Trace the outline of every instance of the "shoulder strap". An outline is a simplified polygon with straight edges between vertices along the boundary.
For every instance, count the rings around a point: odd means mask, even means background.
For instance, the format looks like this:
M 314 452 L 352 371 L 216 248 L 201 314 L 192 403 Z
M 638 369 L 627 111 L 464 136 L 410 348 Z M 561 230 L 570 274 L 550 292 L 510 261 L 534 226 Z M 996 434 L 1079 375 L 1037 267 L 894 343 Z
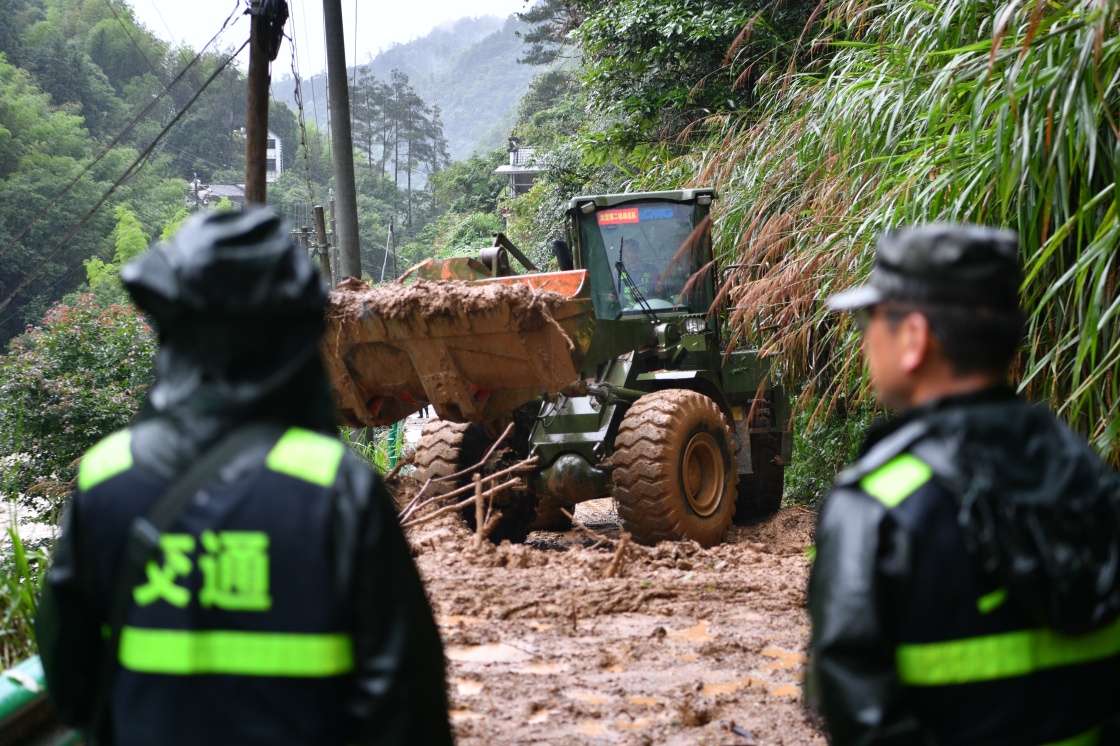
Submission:
M 126 538 L 109 609 L 109 635 L 105 643 L 103 660 L 89 736 L 97 740 L 108 719 L 109 694 L 115 677 L 121 630 L 131 604 L 131 591 L 159 546 L 160 536 L 180 518 L 196 494 L 211 481 L 223 467 L 244 450 L 259 443 L 274 443 L 287 429 L 277 423 L 245 425 L 234 430 L 208 449 L 171 485 L 145 516 L 138 516 L 133 520 Z

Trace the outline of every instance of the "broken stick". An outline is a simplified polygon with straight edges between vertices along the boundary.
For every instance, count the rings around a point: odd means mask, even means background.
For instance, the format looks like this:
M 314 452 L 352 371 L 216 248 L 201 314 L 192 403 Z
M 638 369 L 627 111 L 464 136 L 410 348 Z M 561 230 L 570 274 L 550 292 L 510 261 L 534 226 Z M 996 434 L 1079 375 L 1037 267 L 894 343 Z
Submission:
M 603 575 L 604 580 L 620 575 L 623 567 L 623 561 L 625 552 L 631 541 L 631 535 L 627 532 L 622 530 L 619 542 L 614 555 L 606 570 Z

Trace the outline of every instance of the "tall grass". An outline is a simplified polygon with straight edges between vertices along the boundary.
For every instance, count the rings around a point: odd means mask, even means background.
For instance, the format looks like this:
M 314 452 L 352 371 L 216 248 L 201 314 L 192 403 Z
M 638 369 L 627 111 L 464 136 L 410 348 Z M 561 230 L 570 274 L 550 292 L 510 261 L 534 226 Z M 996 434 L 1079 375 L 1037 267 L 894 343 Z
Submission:
M 35 650 L 33 625 L 39 597 L 41 573 L 49 566 L 49 556 L 43 548 L 26 548 L 16 528 L 7 528 L 7 545 L 0 544 L 0 670 L 5 670 L 33 654 Z
M 372 468 L 382 475 L 388 473 L 402 455 L 403 441 L 403 425 L 386 427 L 373 427 L 355 430 L 345 427 L 339 427 L 341 439 Z
M 774 69 L 762 76 L 763 104 L 751 117 L 713 121 L 720 131 L 704 149 L 668 166 L 697 184 L 714 183 L 722 192 L 716 232 L 724 258 L 767 268 L 754 283 L 733 275 L 723 289 L 735 309 L 729 322 L 740 339 L 758 327 L 760 317 L 779 328 L 765 343 L 765 350 L 778 355 L 787 378 L 819 382 L 834 394 L 861 390 L 863 377 L 851 322 L 827 315 L 820 300 L 863 279 L 870 269 L 875 238 L 886 229 L 939 219 L 1012 227 L 1020 232 L 1026 271 L 1023 296 L 1030 318 L 1028 340 L 1017 370 L 1025 393 L 1047 400 L 1115 462 L 1120 462 L 1120 297 L 1116 179 L 1120 157 L 1120 40 L 1117 33 L 1120 0 L 995 2 L 959 0 L 938 3 L 848 1 L 829 4 L 799 68 Z

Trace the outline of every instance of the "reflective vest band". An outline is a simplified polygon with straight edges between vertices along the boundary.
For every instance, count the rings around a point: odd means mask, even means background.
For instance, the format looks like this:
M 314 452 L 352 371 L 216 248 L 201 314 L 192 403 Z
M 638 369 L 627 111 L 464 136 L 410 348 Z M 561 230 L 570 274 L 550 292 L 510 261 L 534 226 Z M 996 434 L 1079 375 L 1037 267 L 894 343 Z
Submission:
M 1101 727 L 1097 727 L 1090 730 L 1072 737 L 1058 741 L 1048 743 L 1043 746 L 1095 746 L 1100 742 Z
M 350 672 L 353 668 L 353 656 L 350 638 L 345 633 L 325 634 L 273 633 L 234 631 L 192 631 L 125 627 L 121 631 L 119 661 L 124 668 L 141 673 L 176 675 L 218 674 L 251 676 L 298 677 L 330 677 Z
M 88 491 L 98 484 L 130 469 L 133 463 L 131 453 L 131 431 L 121 430 L 103 439 L 87 452 L 80 463 L 78 478 L 78 488 L 83 491 Z
M 913 455 L 905 453 L 896 457 L 859 481 L 861 488 L 889 508 L 894 508 L 933 477 L 933 472 L 929 466 Z
M 266 459 L 266 464 L 269 469 L 323 487 L 329 487 L 334 481 L 346 447 L 339 441 L 333 438 L 300 428 L 290 428 L 281 438 L 273 448 Z
M 961 684 L 1022 676 L 1041 670 L 1094 662 L 1120 654 L 1120 619 L 1106 627 L 1080 636 L 1064 637 L 1045 629 L 1025 630 L 987 636 L 933 643 L 899 645 L 896 651 L 896 662 L 901 682 L 911 686 L 933 686 Z

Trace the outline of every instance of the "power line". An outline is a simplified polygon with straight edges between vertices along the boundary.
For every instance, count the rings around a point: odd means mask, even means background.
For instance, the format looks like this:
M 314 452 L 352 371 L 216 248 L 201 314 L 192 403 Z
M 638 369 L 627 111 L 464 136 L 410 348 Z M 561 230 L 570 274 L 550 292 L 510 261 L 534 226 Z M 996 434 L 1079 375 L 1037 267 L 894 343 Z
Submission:
M 160 141 L 189 109 L 203 92 L 249 43 L 247 39 L 236 52 L 217 68 L 181 110 L 176 115 L 169 124 L 165 126 L 152 142 L 133 162 L 80 221 L 25 278 L 18 283 L 14 289 L 0 304 L 0 311 L 4 310 L 17 295 L 24 290 L 46 265 L 77 233 L 118 188 L 134 174 Z
M 132 119 L 114 138 L 63 187 L 61 191 L 48 201 L 0 250 L 1 255 L 23 238 L 30 229 L 36 223 L 63 197 L 98 163 L 152 111 L 171 91 L 174 86 L 178 84 L 195 63 L 199 61 L 207 48 L 222 34 L 237 14 L 236 10 L 226 19 L 221 28 L 211 39 L 159 94 Z
M 313 103 L 313 111 L 317 132 L 319 128 L 317 104 L 317 101 L 315 88 L 314 75 L 310 78 Z M 309 41 L 309 32 L 307 29 L 307 23 L 306 16 L 303 15 L 304 35 Z M 309 67 L 312 65 L 309 57 L 308 63 Z
M 112 4 L 112 0 L 103 0 L 105 4 L 109 9 L 121 27 L 127 37 L 134 47 L 144 60 L 157 79 L 161 78 L 160 72 L 157 72 L 154 66 L 129 32 L 127 27 Z
M 168 33 L 171 40 L 174 40 L 176 34 L 174 34 L 158 9 L 157 3 L 153 0 L 150 0 L 152 6 L 157 15 L 160 19 Z
M 292 46 L 292 71 L 295 83 L 294 94 L 297 106 L 298 118 L 305 169 L 306 179 L 310 199 L 313 205 L 316 200 L 311 171 L 309 148 L 307 140 L 306 121 L 301 85 L 301 80 L 298 67 L 296 43 L 294 38 L 295 34 L 295 22 L 292 18 L 292 35 L 290 39 Z

